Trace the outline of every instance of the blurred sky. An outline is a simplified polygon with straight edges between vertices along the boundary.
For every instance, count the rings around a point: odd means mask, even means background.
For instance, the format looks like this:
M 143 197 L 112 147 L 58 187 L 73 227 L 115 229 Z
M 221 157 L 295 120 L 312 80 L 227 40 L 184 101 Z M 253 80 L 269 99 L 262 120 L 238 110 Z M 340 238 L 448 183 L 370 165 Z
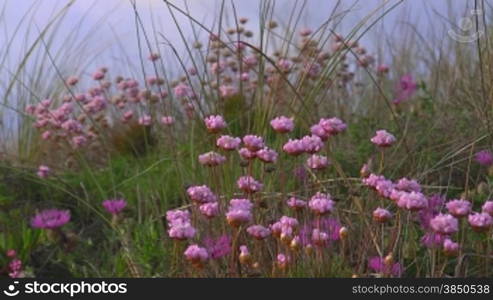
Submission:
M 108 57 L 138 59 L 135 20 L 130 0 L 78 0 L 69 8 L 69 12 L 58 28 L 59 31 L 52 47 L 63 47 L 67 42 L 66 35 L 78 29 L 80 39 L 89 33 L 89 46 L 100 51 L 95 63 L 104 64 Z M 382 30 L 389 35 L 399 36 L 399 30 L 403 25 L 418 31 L 425 36 L 431 31 L 443 32 L 455 24 L 457 18 L 466 13 L 473 1 L 429 0 L 405 0 L 399 6 L 385 17 L 365 37 L 365 42 L 375 45 L 382 42 Z M 18 23 L 24 23 L 17 31 L 9 57 L 10 67 L 15 66 L 26 51 L 26 41 L 34 41 L 40 31 L 69 0 L 2 0 L 4 11 L 3 18 L 0 23 L 0 45 L 5 45 L 14 34 Z M 162 0 L 135 0 L 148 32 L 152 32 L 152 24 L 154 23 L 159 33 L 158 42 L 164 42 L 164 37 L 176 45 L 179 51 L 183 51 L 178 32 L 165 4 Z M 281 23 L 286 20 L 294 5 L 300 7 L 305 2 L 305 10 L 299 28 L 317 26 L 324 22 L 337 1 L 333 0 L 308 0 L 304 1 L 286 0 L 276 0 L 274 17 Z M 338 29 L 343 32 L 348 31 L 364 17 L 385 2 L 387 8 L 399 1 L 367 0 L 341 0 L 341 11 L 351 8 L 351 12 L 344 20 Z M 188 6 L 192 16 L 209 27 L 214 25 L 221 0 L 188 0 Z M 248 17 L 251 21 L 247 27 L 255 31 L 259 13 L 260 0 L 232 0 L 240 17 Z M 191 37 L 190 24 L 186 18 L 178 16 L 178 21 L 187 37 Z M 184 0 L 172 0 L 177 6 L 184 7 Z M 452 13 L 454 17 L 451 21 L 446 20 Z M 231 8 L 231 0 L 228 0 L 226 6 Z M 206 37 L 205 31 L 200 31 L 201 36 Z M 0 46 L 0 58 L 2 53 Z

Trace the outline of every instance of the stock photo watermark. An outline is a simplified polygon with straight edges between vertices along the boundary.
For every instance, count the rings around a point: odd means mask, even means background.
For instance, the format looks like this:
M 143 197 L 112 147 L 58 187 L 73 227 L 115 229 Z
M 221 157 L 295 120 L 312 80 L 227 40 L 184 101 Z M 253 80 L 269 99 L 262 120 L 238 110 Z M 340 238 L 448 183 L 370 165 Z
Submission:
M 473 9 L 468 16 L 464 17 L 459 20 L 458 28 L 449 30 L 448 35 L 454 40 L 461 43 L 469 43 L 473 42 L 477 40 L 484 34 L 483 30 L 476 30 L 474 23 L 474 19 L 478 16 L 483 16 L 483 10 L 477 9 L 479 10 Z

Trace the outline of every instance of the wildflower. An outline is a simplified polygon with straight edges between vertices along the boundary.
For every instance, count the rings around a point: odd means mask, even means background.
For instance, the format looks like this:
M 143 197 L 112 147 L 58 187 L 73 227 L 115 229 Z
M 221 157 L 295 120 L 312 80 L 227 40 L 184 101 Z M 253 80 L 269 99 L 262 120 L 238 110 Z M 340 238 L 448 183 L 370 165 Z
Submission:
M 92 74 L 92 78 L 95 80 L 99 81 L 104 79 L 105 75 L 105 73 L 100 70 L 97 71 Z
M 151 116 L 147 115 L 142 115 L 144 116 L 140 117 L 138 121 L 139 125 L 146 126 L 150 126 L 152 121 L 152 120 Z
M 190 239 L 194 236 L 196 232 L 195 228 L 191 225 L 190 214 L 187 210 L 171 210 L 166 213 L 169 229 L 168 232 L 170 238 L 177 240 L 183 240 Z
M 387 210 L 379 207 L 373 211 L 373 218 L 375 221 L 380 223 L 384 223 L 388 221 L 392 218 L 392 214 Z
M 9 249 L 8 251 L 7 249 L 6 256 L 9 258 L 15 258 L 17 256 L 17 252 L 13 249 Z
M 459 244 L 455 242 L 453 242 L 450 238 L 449 240 L 448 238 L 444 240 L 443 245 L 443 249 L 446 255 L 449 256 L 456 256 L 459 251 Z
M 257 151 L 265 147 L 263 139 L 261 137 L 253 135 L 247 135 L 243 137 L 243 142 L 246 148 L 251 151 Z
M 246 245 L 242 245 L 238 248 L 240 248 L 239 260 L 241 264 L 246 264 L 250 263 L 251 259 L 251 256 L 247 246 Z
M 266 163 L 275 163 L 278 157 L 278 153 L 275 150 L 265 147 L 262 149 L 257 151 L 256 153 L 256 157 L 260 159 L 262 161 Z
M 290 259 L 289 258 L 289 257 L 284 254 L 281 253 L 277 255 L 277 264 L 280 269 L 285 269 L 288 265 Z
M 209 257 L 208 253 L 206 249 L 195 244 L 192 244 L 194 245 L 190 245 L 185 251 L 184 254 L 187 260 L 188 260 L 193 264 L 198 267 L 199 267 L 204 263 L 206 262 Z
M 294 129 L 294 125 L 293 118 L 289 118 L 284 116 L 280 116 L 270 121 L 272 128 L 276 131 L 280 133 L 285 133 L 290 132 Z
M 330 132 L 329 134 L 321 125 L 317 124 L 316 124 L 312 126 L 311 125 L 310 131 L 312 135 L 315 135 L 321 138 L 322 141 L 326 141 L 330 136 Z
M 300 210 L 306 207 L 307 206 L 307 202 L 303 200 L 299 199 L 296 198 L 296 197 L 292 197 L 288 199 L 287 204 L 289 207 L 295 210 Z
M 394 136 L 385 130 L 378 130 L 377 129 L 376 134 L 372 139 L 371 137 L 371 142 L 375 144 L 380 147 L 389 147 L 393 144 L 395 143 L 396 139 Z
M 175 120 L 172 116 L 163 116 L 161 119 L 161 123 L 164 125 L 169 125 L 167 126 L 174 124 Z
M 219 88 L 219 92 L 221 97 L 224 98 L 229 98 L 233 96 L 237 93 L 237 89 L 233 86 L 229 85 L 221 85 Z
M 258 240 L 261 240 L 266 238 L 271 234 L 271 230 L 268 228 L 261 225 L 253 225 L 247 228 L 247 233 L 248 233 L 253 237 Z
M 381 257 L 376 256 L 378 257 L 373 257 L 369 258 L 368 265 L 368 266 L 373 272 L 391 275 L 398 277 L 402 275 L 403 269 L 400 263 L 392 263 L 392 262 Z
M 237 187 L 247 193 L 254 193 L 259 191 L 263 188 L 263 184 L 255 180 L 253 177 L 249 176 L 241 176 L 237 181 Z
M 217 139 L 216 144 L 218 147 L 224 150 L 229 151 L 234 150 L 238 148 L 241 142 L 241 139 L 236 137 L 232 137 L 227 135 L 223 135 Z
M 205 203 L 201 205 L 200 204 L 199 210 L 204 216 L 208 218 L 212 218 L 218 216 L 219 214 L 219 206 L 218 202 L 208 202 L 210 203 Z
M 87 144 L 88 140 L 85 136 L 81 135 L 77 136 L 74 136 L 72 139 L 72 141 L 74 148 L 78 148 L 82 147 Z
M 377 66 L 377 73 L 380 75 L 387 74 L 389 71 L 389 67 L 387 65 L 383 64 Z
M 299 223 L 297 219 L 285 216 L 282 216 L 279 221 L 278 221 L 274 223 L 270 226 L 271 230 L 273 236 L 277 237 L 281 237 L 282 235 L 287 236 L 291 236 L 294 230 L 298 227 Z
M 399 81 L 399 84 L 396 89 L 396 97 L 393 101 L 394 104 L 398 104 L 407 100 L 413 96 L 417 89 L 417 83 L 416 83 L 411 75 L 407 74 L 407 75 L 402 76 Z
M 430 225 L 433 230 L 437 233 L 444 235 L 449 235 L 454 233 L 458 231 L 458 220 L 454 217 L 452 215 L 446 214 L 439 214 L 430 220 Z
M 330 163 L 327 157 L 319 155 L 314 154 L 308 158 L 307 161 L 307 166 L 312 169 L 318 170 L 325 169 L 329 164 Z
M 491 151 L 487 150 L 483 150 L 478 152 L 475 154 L 475 159 L 480 165 L 485 166 L 489 166 L 493 165 L 493 154 Z
M 471 211 L 471 206 L 472 206 L 471 202 L 464 200 L 450 200 L 446 205 L 446 207 L 449 213 L 453 216 L 457 218 L 459 218 L 467 216 Z
M 48 229 L 55 229 L 60 227 L 64 225 L 70 221 L 70 211 L 66 210 L 51 209 L 47 209 L 40 212 L 33 217 L 31 221 L 31 225 L 33 228 Z
M 329 213 L 331 213 L 334 209 L 334 202 L 331 198 L 330 194 L 325 194 L 318 192 L 311 198 L 311 199 L 308 204 L 311 210 L 317 214 L 319 215 L 323 215 Z
M 75 86 L 78 82 L 79 81 L 78 77 L 74 76 L 71 76 L 67 78 L 66 83 L 67 85 L 71 86 Z
M 42 165 L 40 166 L 39 167 L 37 173 L 38 177 L 42 178 L 46 178 L 51 174 L 51 170 L 48 166 Z
M 224 163 L 226 160 L 226 158 L 218 153 L 211 151 L 204 154 L 199 155 L 199 163 L 206 166 L 217 166 Z
M 446 236 L 439 233 L 431 232 L 427 232 L 422 236 L 420 240 L 423 245 L 428 248 L 436 248 L 442 246 Z
M 493 201 L 490 200 L 485 202 L 482 207 L 482 212 L 485 213 L 486 213 L 493 217 Z
M 201 185 L 203 186 L 192 186 L 187 189 L 187 193 L 191 200 L 200 204 L 208 203 L 217 201 L 217 197 L 214 194 L 210 189 L 210 188 L 205 185 Z
M 377 191 L 379 195 L 383 197 L 388 198 L 391 196 L 391 193 L 394 189 L 394 184 L 391 180 L 383 179 L 376 182 L 375 190 Z
M 106 211 L 114 215 L 118 215 L 127 205 L 127 202 L 123 199 L 110 199 L 109 200 L 105 200 L 102 204 Z
M 411 180 L 406 178 L 401 178 L 397 183 L 395 187 L 397 189 L 401 191 L 410 192 L 414 191 L 415 192 L 421 192 L 421 187 L 419 183 L 415 180 Z
M 8 268 L 9 266 L 9 274 L 8 274 L 10 278 L 19 278 L 23 277 L 22 266 L 22 262 L 20 259 L 16 258 L 15 258 L 9 263 Z
M 322 149 L 324 145 L 320 137 L 319 137 L 315 135 L 310 135 L 312 136 L 306 136 L 301 139 L 304 151 L 307 153 L 313 154 L 318 152 Z
M 331 135 L 336 135 L 346 130 L 347 126 L 343 121 L 337 118 L 331 118 L 329 119 L 321 119 L 319 123 L 319 124 L 325 131 Z
M 193 92 L 191 88 L 187 85 L 183 83 L 181 83 L 174 87 L 173 91 L 176 97 L 181 98 L 191 97 L 193 96 Z
M 317 246 L 321 247 L 325 245 L 329 239 L 329 237 L 327 233 L 320 231 L 320 229 L 316 228 L 314 230 L 313 228 L 311 239 L 313 243 Z
M 302 141 L 297 139 L 295 140 L 290 139 L 283 147 L 283 151 L 290 155 L 296 156 L 301 154 L 305 151 L 305 147 L 303 142 Z
M 256 156 L 256 152 L 250 150 L 246 148 L 240 148 L 238 152 L 242 158 L 246 159 L 247 160 L 254 159 Z
M 405 192 L 403 193 L 402 193 L 398 201 L 398 206 L 404 208 L 408 210 L 415 211 L 420 210 L 427 207 L 428 205 L 428 199 L 421 193 L 414 192 L 410 192 L 410 193 Z
M 493 225 L 493 217 L 486 213 L 473 213 L 468 216 L 468 221 L 474 231 L 479 232 L 485 232 L 489 230 Z
M 226 128 L 227 125 L 222 116 L 218 115 L 212 115 L 204 119 L 207 130 L 212 133 L 217 133 L 221 131 L 222 129 Z
M 227 255 L 231 252 L 231 238 L 227 235 L 222 235 L 216 239 L 210 238 L 211 237 L 206 237 L 203 242 L 204 245 L 209 255 L 210 259 L 218 259 L 223 257 Z
M 229 209 L 226 215 L 227 220 L 230 225 L 234 227 L 237 227 L 243 224 L 251 221 L 252 217 L 251 211 L 253 204 L 247 199 L 232 199 L 230 202 Z

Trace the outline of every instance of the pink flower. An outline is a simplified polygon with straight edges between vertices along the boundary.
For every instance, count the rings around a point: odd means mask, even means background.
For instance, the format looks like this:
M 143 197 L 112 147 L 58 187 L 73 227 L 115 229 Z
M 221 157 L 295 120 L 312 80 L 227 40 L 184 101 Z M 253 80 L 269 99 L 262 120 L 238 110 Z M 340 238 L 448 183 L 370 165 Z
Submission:
M 320 124 L 316 124 L 312 126 L 311 125 L 310 131 L 312 135 L 315 135 L 321 138 L 322 141 L 326 141 L 330 136 L 330 133 L 325 130 Z
M 322 215 L 330 213 L 334 210 L 334 202 L 329 194 L 325 194 L 318 192 L 310 199 L 310 200 L 308 204 L 311 210 L 315 213 L 319 215 Z
M 428 199 L 421 193 L 414 192 L 410 192 L 410 193 L 405 192 L 403 193 L 402 193 L 398 202 L 399 207 L 402 207 L 408 210 L 415 211 L 417 211 L 426 208 L 428 205 Z
M 206 166 L 217 166 L 224 163 L 227 159 L 225 157 L 215 152 L 211 151 L 204 154 L 199 155 L 199 163 Z
M 387 65 L 383 64 L 377 66 L 377 73 L 380 75 L 387 74 L 389 71 L 389 67 Z
M 33 228 L 48 229 L 54 229 L 60 227 L 64 225 L 70 221 L 70 211 L 66 210 L 51 209 L 47 209 L 42 211 L 34 216 L 31 221 L 31 225 Z
M 169 228 L 168 233 L 171 239 L 180 240 L 184 240 L 193 238 L 196 232 L 195 228 L 191 225 L 190 220 L 190 212 L 183 210 L 172 210 L 167 212 L 166 216 L 168 223 Z
M 51 174 L 51 170 L 48 166 L 42 165 L 40 165 L 37 172 L 38 177 L 42 178 L 46 178 Z
M 234 150 L 238 148 L 241 142 L 241 139 L 236 137 L 226 136 L 228 135 L 223 135 L 217 139 L 216 144 L 218 147 L 224 150 L 229 151 Z
M 492 151 L 487 150 L 483 150 L 478 152 L 475 154 L 475 159 L 480 165 L 485 166 L 491 166 L 493 163 L 493 153 L 490 152 Z
M 458 231 L 458 220 L 454 217 L 452 215 L 446 214 L 438 214 L 438 215 L 431 219 L 430 221 L 430 225 L 433 231 L 440 234 L 445 235 L 449 235 L 454 233 Z
M 308 158 L 307 161 L 307 166 L 312 169 L 318 170 L 325 169 L 329 164 L 330 163 L 327 157 L 319 155 L 314 154 Z
M 325 131 L 331 135 L 336 135 L 346 130 L 347 126 L 343 121 L 339 119 L 334 117 L 335 118 L 325 119 L 321 119 L 319 123 L 319 124 Z
M 446 238 L 443 243 L 443 249 L 446 255 L 451 256 L 456 256 L 459 251 L 459 244 L 455 242 L 448 238 Z
M 17 256 L 17 252 L 13 249 L 9 249 L 6 253 L 6 256 L 9 258 L 15 258 Z
M 257 151 L 256 153 L 256 157 L 258 158 L 262 161 L 266 163 L 275 163 L 278 157 L 278 153 L 275 151 L 266 147 L 262 149 Z
M 380 273 L 396 276 L 397 277 L 402 275 L 403 270 L 402 265 L 398 263 L 386 264 L 385 259 L 381 257 L 375 256 L 377 257 L 371 257 L 368 262 L 368 266 L 371 270 L 375 272 Z
M 373 218 L 376 222 L 383 223 L 387 222 L 388 221 L 392 218 L 392 214 L 387 210 L 379 207 L 373 211 Z
M 247 193 L 254 193 L 259 191 L 263 188 L 263 184 L 255 180 L 253 177 L 249 176 L 242 176 L 237 180 L 237 184 L 238 188 Z
M 377 129 L 376 134 L 372 139 L 371 137 L 371 142 L 375 144 L 380 147 L 389 147 L 393 144 L 395 143 L 396 139 L 394 136 L 385 130 L 378 130 Z
M 306 207 L 307 206 L 307 202 L 303 200 L 299 199 L 296 198 L 296 197 L 292 197 L 288 199 L 287 203 L 288 207 L 289 207 L 295 210 L 300 210 Z
M 226 213 L 226 217 L 228 222 L 231 226 L 236 227 L 249 222 L 252 220 L 252 215 L 251 211 L 253 204 L 247 199 L 231 199 L 228 212 Z
M 246 148 L 250 150 L 251 151 L 257 151 L 265 147 L 263 139 L 261 137 L 254 135 L 247 135 L 243 137 L 243 142 Z
M 294 129 L 294 125 L 293 118 L 288 118 L 284 116 L 280 116 L 270 121 L 272 128 L 276 131 L 280 133 L 285 133 L 290 132 Z
M 271 230 L 261 225 L 253 225 L 247 228 L 248 235 L 249 234 L 253 237 L 258 240 L 261 240 L 266 238 L 271 234 Z
M 394 185 L 392 181 L 390 180 L 384 179 L 377 182 L 375 188 L 379 195 L 383 197 L 388 198 L 391 196 L 391 193 L 394 188 Z
M 401 178 L 397 183 L 395 187 L 397 189 L 401 191 L 412 192 L 412 191 L 417 192 L 421 192 L 421 187 L 417 181 L 415 180 L 410 180 L 406 178 Z
M 75 86 L 78 82 L 79 81 L 78 77 L 74 76 L 71 76 L 67 78 L 66 83 L 67 85 L 71 86 Z
M 106 211 L 114 215 L 118 215 L 127 205 L 127 202 L 123 199 L 110 199 L 109 200 L 105 200 L 102 204 Z
M 167 126 L 174 124 L 175 120 L 174 117 L 170 116 L 163 116 L 161 119 L 161 123 L 164 125 L 169 125 Z
M 238 152 L 242 158 L 246 159 L 247 160 L 254 159 L 256 156 L 256 152 L 250 150 L 246 148 L 240 148 Z
M 413 96 L 417 89 L 417 84 L 414 80 L 412 76 L 408 74 L 403 76 L 400 79 L 399 84 L 396 89 L 396 97 L 393 101 L 394 104 L 398 104 L 407 100 Z
M 289 257 L 284 254 L 281 253 L 277 255 L 277 264 L 280 269 L 285 269 L 288 265 L 290 261 Z
M 206 249 L 195 244 L 188 246 L 188 248 L 184 251 L 185 258 L 194 264 L 199 264 L 199 265 L 206 262 L 208 258 L 208 253 Z
M 81 135 L 77 136 L 74 136 L 72 139 L 72 141 L 74 148 L 78 148 L 82 147 L 87 144 L 88 140 L 85 136 Z
M 482 208 L 482 212 L 485 213 L 486 213 L 493 217 L 493 201 L 487 201 L 483 204 Z
M 468 221 L 474 231 L 479 232 L 485 232 L 489 230 L 492 227 L 493 223 L 493 217 L 491 216 L 487 213 L 473 213 L 468 216 Z
M 187 189 L 187 193 L 191 200 L 197 203 L 202 204 L 212 202 L 216 202 L 218 198 L 214 194 L 210 189 L 210 188 L 205 185 L 201 185 L 203 186 L 194 186 L 190 187 Z
M 233 86 L 229 85 L 221 85 L 219 88 L 220 96 L 223 98 L 229 98 L 233 96 L 237 93 L 237 89 Z
M 99 70 L 95 72 L 94 72 L 92 76 L 93 79 L 99 81 L 103 79 L 104 79 L 105 75 L 105 73 L 100 70 Z
M 312 154 L 319 152 L 323 147 L 324 145 L 320 137 L 319 137 L 315 135 L 310 135 L 312 136 L 306 136 L 301 139 L 302 144 L 305 152 Z
M 290 139 L 283 147 L 283 151 L 284 151 L 290 155 L 296 156 L 301 154 L 304 153 L 305 149 L 304 144 L 302 141 L 297 139 L 295 140 Z
M 327 243 L 329 239 L 329 235 L 325 232 L 320 231 L 320 229 L 316 228 L 312 231 L 311 239 L 314 244 L 320 247 L 322 247 Z
M 224 129 L 227 125 L 222 116 L 218 115 L 211 115 L 204 120 L 207 130 L 212 133 L 217 133 Z
M 200 205 L 199 209 L 202 214 L 208 218 L 212 218 L 218 216 L 219 214 L 219 206 L 218 202 L 209 202 L 211 203 L 207 203 Z
M 455 199 L 457 200 L 452 200 L 446 203 L 446 207 L 449 213 L 455 217 L 458 218 L 464 217 L 468 215 L 471 211 L 471 206 L 472 206 L 471 202 L 464 200 L 459 200 Z
M 142 115 L 144 116 L 140 117 L 138 121 L 139 125 L 146 126 L 150 126 L 152 122 L 152 120 L 151 116 L 147 115 Z
M 173 91 L 176 97 L 181 98 L 192 97 L 194 93 L 193 92 L 191 88 L 187 85 L 183 83 L 180 83 L 174 87 Z

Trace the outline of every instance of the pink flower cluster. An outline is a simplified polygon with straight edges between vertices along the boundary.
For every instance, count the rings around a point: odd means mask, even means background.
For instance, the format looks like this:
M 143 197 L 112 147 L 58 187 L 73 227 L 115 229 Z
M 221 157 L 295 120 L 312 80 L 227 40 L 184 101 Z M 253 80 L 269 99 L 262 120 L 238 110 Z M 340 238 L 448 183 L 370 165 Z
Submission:
M 186 210 L 171 210 L 166 213 L 166 218 L 168 222 L 168 228 L 169 226 L 168 233 L 171 238 L 177 240 L 185 240 L 193 238 L 195 236 L 196 230 L 191 224 L 190 213 Z

